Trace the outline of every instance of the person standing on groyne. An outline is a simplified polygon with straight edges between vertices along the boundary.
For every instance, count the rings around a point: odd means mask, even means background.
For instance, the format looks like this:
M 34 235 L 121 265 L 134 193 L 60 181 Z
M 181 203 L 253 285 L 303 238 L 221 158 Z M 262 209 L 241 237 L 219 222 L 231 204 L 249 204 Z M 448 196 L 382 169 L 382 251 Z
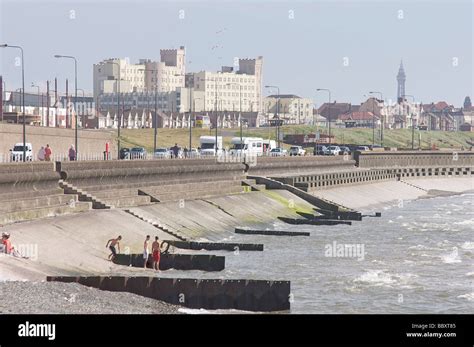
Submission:
M 161 271 L 159 270 L 160 256 L 161 256 L 160 251 L 160 246 L 159 237 L 157 236 L 156 235 L 155 240 L 152 244 L 152 250 L 153 264 L 153 268 L 157 271 Z
M 150 253 L 149 250 L 150 235 L 147 235 L 145 240 L 144 243 L 143 255 L 144 263 L 144 268 L 146 269 L 149 256 Z
M 110 249 L 112 253 L 109 255 L 108 259 L 113 261 L 114 258 L 117 254 L 117 252 L 115 248 L 116 245 L 118 249 L 118 253 L 120 253 L 120 242 L 122 238 L 120 235 L 115 239 L 109 239 L 105 247 Z M 110 247 L 109 245 L 110 243 Z

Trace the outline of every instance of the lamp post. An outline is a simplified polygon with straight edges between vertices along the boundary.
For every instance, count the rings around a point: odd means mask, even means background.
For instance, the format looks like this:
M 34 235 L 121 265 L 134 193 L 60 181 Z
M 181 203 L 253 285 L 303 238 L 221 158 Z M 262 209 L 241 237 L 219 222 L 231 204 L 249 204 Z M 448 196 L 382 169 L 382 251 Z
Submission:
M 75 95 L 74 100 L 75 120 L 75 142 L 76 158 L 78 158 L 78 124 L 77 103 L 77 90 L 78 92 L 77 83 L 77 60 L 74 56 L 64 55 L 54 55 L 55 58 L 63 58 L 70 59 L 74 60 L 75 83 Z
M 158 118 L 157 114 L 158 108 L 158 102 L 157 97 L 158 91 L 157 87 L 158 83 L 158 70 L 156 69 L 140 69 L 140 71 L 149 72 L 155 73 L 154 97 L 154 122 L 153 120 L 154 126 L 154 143 L 153 156 L 154 156 L 157 149 L 157 124 Z
M 241 147 L 243 142 L 242 123 L 242 85 L 239 83 L 227 83 L 226 85 L 230 86 L 233 85 L 237 85 L 239 88 L 239 110 L 240 116 L 239 114 L 240 122 L 239 120 L 240 126 L 240 141 Z
M 384 122 L 384 116 L 381 111 L 380 113 L 381 117 L 381 131 L 380 135 L 381 145 L 383 148 L 383 140 Z M 380 101 L 381 99 L 383 104 L 384 104 L 384 100 L 383 95 L 381 92 L 377 91 L 369 91 L 369 94 L 379 94 L 380 98 Z
M 414 150 L 414 144 L 415 128 L 415 124 L 414 115 L 412 112 L 411 116 L 412 130 L 412 140 L 411 149 Z M 403 98 L 407 97 L 411 97 L 413 101 L 413 104 L 415 104 L 415 97 L 412 95 L 403 95 Z
M 272 88 L 277 89 L 277 103 L 276 107 L 277 123 L 276 132 L 277 136 L 278 148 L 280 148 L 280 120 L 279 113 L 280 95 L 280 90 L 278 86 L 266 85 L 265 88 Z
M 24 55 L 23 48 L 20 46 L 14 45 L 2 44 L 1 43 L 0 48 L 15 48 L 20 50 L 21 52 L 21 56 L 22 78 L 22 102 L 23 124 L 23 162 L 27 161 L 26 160 L 26 124 L 25 103 L 25 93 L 24 72 Z
M 322 88 L 318 88 L 317 91 L 327 91 L 328 93 L 329 100 L 328 103 L 328 136 L 329 146 L 331 143 L 331 108 L 330 110 L 331 104 L 331 93 L 330 89 Z

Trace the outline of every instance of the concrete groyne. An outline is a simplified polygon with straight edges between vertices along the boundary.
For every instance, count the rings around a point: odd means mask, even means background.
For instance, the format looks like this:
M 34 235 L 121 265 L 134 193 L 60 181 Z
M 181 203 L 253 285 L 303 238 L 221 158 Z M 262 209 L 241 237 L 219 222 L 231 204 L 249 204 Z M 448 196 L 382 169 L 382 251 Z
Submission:
M 84 277 L 48 276 L 46 281 L 75 282 L 87 286 L 109 291 L 128 292 L 174 304 L 192 308 L 217 309 L 235 309 L 249 311 L 269 312 L 276 311 L 285 311 L 290 309 L 290 281 L 239 280 L 195 279 L 144 277 L 112 276 L 108 277 L 94 276 Z

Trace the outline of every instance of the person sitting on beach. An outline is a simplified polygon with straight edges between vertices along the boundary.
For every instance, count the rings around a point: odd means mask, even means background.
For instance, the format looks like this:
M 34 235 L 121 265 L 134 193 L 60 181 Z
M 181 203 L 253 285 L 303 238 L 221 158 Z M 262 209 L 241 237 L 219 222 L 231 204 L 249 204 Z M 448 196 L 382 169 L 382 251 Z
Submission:
M 115 239 L 109 239 L 105 247 L 110 249 L 112 253 L 109 255 L 108 259 L 113 261 L 114 258 L 117 254 L 117 252 L 115 248 L 116 245 L 118 249 L 118 253 L 120 253 L 120 242 L 122 238 L 120 235 Z M 109 245 L 110 242 L 110 247 Z
M 13 250 L 14 252 L 14 248 L 11 244 L 10 238 L 10 234 L 8 232 L 4 232 L 3 234 L 2 232 L 2 241 L 3 249 L 4 253 L 8 254 L 12 254 Z
M 152 249 L 153 265 L 153 269 L 157 270 L 155 271 L 161 271 L 159 270 L 160 256 L 161 256 L 160 251 L 160 244 L 158 236 L 157 237 L 156 235 L 155 240 L 152 244 Z
M 148 261 L 149 257 L 149 253 L 150 255 L 149 249 L 150 235 L 147 235 L 145 240 L 144 243 L 143 255 L 144 263 L 144 267 L 146 270 Z

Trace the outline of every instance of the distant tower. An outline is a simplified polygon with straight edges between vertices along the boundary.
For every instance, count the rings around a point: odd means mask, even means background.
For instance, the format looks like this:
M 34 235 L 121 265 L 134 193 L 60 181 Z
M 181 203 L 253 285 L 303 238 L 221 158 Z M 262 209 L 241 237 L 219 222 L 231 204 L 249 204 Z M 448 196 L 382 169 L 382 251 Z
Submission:
M 397 100 L 400 100 L 400 98 L 403 98 L 405 94 L 405 85 L 406 77 L 403 65 L 403 61 L 401 61 L 399 69 L 397 76 L 398 85 L 397 92 Z
M 469 110 L 472 106 L 471 100 L 469 96 L 466 96 L 464 102 L 463 107 L 465 108 L 463 109 Z

